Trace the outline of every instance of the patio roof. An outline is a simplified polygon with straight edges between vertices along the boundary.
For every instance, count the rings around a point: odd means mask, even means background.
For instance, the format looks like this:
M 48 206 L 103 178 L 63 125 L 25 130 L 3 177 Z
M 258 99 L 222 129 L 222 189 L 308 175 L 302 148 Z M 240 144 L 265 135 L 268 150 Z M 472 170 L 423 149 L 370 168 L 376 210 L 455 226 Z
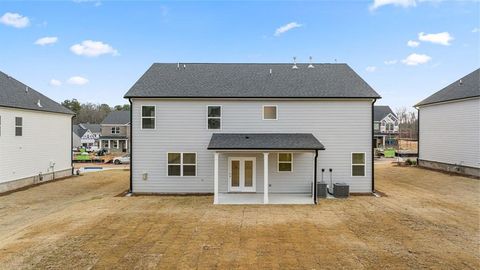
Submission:
M 322 144 L 313 134 L 307 133 L 218 133 L 213 134 L 207 149 L 212 150 L 325 150 L 325 148 Z

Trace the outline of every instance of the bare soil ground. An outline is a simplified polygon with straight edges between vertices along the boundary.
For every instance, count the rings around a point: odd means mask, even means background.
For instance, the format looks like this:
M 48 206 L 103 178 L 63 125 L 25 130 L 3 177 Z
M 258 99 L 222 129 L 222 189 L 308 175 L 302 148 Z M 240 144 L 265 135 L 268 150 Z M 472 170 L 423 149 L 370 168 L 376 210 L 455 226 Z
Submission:
M 114 197 L 128 187 L 128 171 L 115 170 L 93 173 L 32 188 L 0 197 L 0 269 L 101 269 L 105 268 L 126 269 L 138 268 L 201 269 L 263 268 L 272 269 L 309 269 L 332 268 L 374 269 L 395 268 L 480 269 L 480 212 L 480 181 L 416 168 L 393 166 L 389 164 L 378 164 L 376 172 L 376 188 L 385 193 L 384 197 L 357 196 L 344 200 L 322 200 L 319 205 L 213 206 L 211 196 L 158 196 Z

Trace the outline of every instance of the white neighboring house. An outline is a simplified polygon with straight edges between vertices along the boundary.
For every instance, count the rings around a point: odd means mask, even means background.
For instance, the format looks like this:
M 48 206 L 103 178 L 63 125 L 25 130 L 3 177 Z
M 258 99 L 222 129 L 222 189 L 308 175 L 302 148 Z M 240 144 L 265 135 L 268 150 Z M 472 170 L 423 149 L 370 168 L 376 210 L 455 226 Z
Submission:
M 415 105 L 419 112 L 419 159 L 418 164 L 424 167 L 443 170 L 451 172 L 455 172 L 480 178 L 480 69 L 478 69 L 451 84 Z
M 351 193 L 371 193 L 374 189 L 373 160 L 373 105 L 380 96 L 346 64 L 197 64 L 153 64 L 125 95 L 131 103 L 131 174 L 130 191 L 134 193 L 214 193 L 214 203 L 316 203 L 316 182 L 348 183 Z
M 0 72 L 0 193 L 45 181 L 72 175 L 72 134 L 71 129 L 73 112 L 64 107 L 38 92 L 4 73 Z
M 101 132 L 100 124 L 80 124 L 76 125 L 73 125 L 73 147 L 83 147 L 88 148 L 95 147 L 99 147 L 99 140 Z

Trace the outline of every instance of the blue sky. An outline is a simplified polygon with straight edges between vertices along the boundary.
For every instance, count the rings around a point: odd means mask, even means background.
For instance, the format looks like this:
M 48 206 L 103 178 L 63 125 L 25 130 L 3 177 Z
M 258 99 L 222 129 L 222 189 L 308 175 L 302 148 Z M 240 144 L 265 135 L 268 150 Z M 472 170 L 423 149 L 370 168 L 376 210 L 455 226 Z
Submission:
M 310 55 L 316 62 L 346 62 L 384 97 L 377 103 L 390 105 L 395 108 L 402 106 L 410 107 L 422 99 L 480 66 L 480 1 L 466 1 L 372 0 L 368 1 L 249 1 L 245 2 L 149 1 L 138 2 L 120 1 L 77 1 L 3 1 L 0 5 L 0 70 L 31 86 L 57 101 L 76 98 L 83 102 L 106 103 L 111 105 L 127 103 L 122 96 L 153 62 L 291 62 L 294 55 L 301 62 L 307 62 Z

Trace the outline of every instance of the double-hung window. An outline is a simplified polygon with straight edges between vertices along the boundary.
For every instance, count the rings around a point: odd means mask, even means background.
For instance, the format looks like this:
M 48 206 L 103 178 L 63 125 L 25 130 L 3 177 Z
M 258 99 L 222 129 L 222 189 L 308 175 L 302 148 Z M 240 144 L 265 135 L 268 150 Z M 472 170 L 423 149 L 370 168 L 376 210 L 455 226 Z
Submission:
M 23 118 L 21 117 L 15 117 L 15 136 L 22 136 L 23 134 Z
M 365 172 L 366 166 L 365 161 L 366 163 L 365 154 L 366 153 L 352 153 L 351 160 L 352 177 L 353 176 L 365 176 Z
M 155 106 L 142 106 L 142 121 L 141 125 L 142 129 L 155 129 L 156 120 L 155 115 Z
M 207 106 L 207 128 L 210 129 L 221 129 L 221 123 L 222 111 L 222 107 L 220 106 Z
M 111 129 L 111 133 L 114 134 L 119 134 L 120 132 L 120 127 L 112 127 Z
M 278 171 L 281 172 L 289 172 L 293 171 L 293 154 L 291 153 L 278 153 Z
M 278 109 L 277 105 L 264 105 L 262 111 L 262 119 L 265 120 L 278 120 Z
M 167 172 L 168 176 L 196 176 L 196 153 L 182 153 L 178 152 L 176 153 L 172 152 L 167 154 L 168 163 L 167 166 Z

